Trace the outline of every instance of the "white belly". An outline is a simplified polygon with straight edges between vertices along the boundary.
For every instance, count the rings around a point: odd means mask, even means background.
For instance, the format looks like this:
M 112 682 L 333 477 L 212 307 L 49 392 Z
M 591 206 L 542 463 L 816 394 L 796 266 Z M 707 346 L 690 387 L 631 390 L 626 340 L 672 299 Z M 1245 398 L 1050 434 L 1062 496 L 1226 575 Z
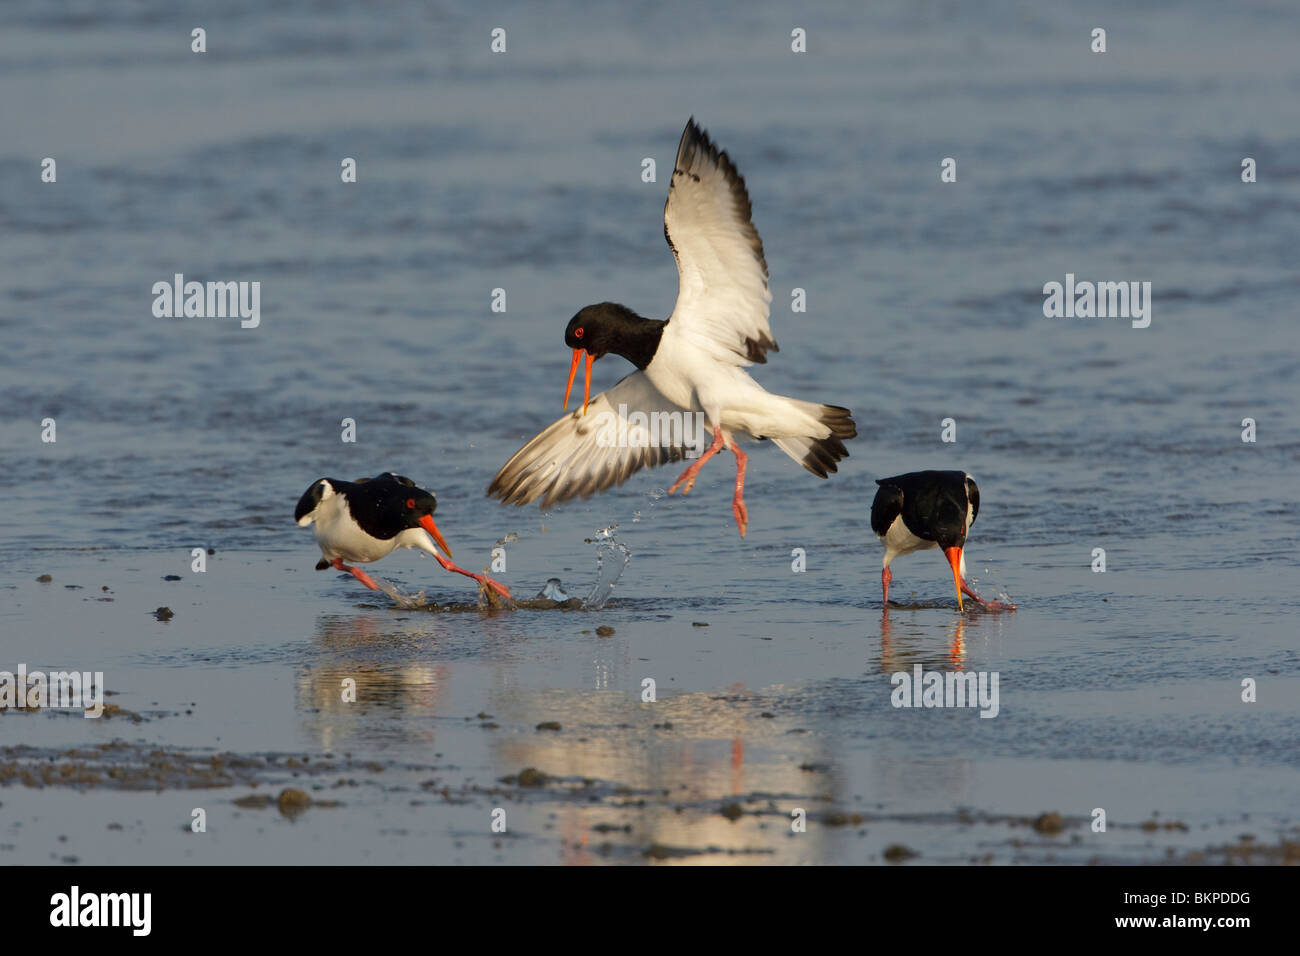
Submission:
M 937 542 L 923 539 L 913 534 L 905 525 L 901 516 L 896 517 L 882 538 L 886 549 L 881 567 L 887 567 L 894 559 L 902 555 L 918 551 L 937 547 Z
M 365 533 L 352 521 L 342 496 L 334 496 L 318 504 L 314 517 L 314 528 L 316 539 L 325 558 L 331 561 L 337 558 L 362 563 L 374 562 L 384 557 L 400 546 L 399 542 L 405 533 L 386 540 L 375 538 Z

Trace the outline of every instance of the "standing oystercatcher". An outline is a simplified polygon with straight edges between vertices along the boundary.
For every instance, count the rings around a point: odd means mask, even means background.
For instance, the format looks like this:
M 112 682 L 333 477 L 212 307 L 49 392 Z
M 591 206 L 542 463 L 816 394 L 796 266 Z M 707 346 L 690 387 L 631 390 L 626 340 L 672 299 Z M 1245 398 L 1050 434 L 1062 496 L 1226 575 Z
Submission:
M 564 340 L 573 351 L 564 408 L 581 359 L 587 357 L 583 407 L 553 423 L 517 452 L 497 473 L 487 492 L 509 504 L 524 505 L 540 498 L 542 508 L 618 486 L 639 469 L 684 459 L 696 413 L 701 413 L 714 441 L 668 490 L 689 493 L 703 464 L 725 447 L 735 454 L 737 467 L 732 510 L 742 538 L 749 520 L 742 493 L 747 460 L 736 439 L 769 439 L 813 474 L 825 479 L 848 454 L 843 442 L 857 434 L 849 409 L 770 394 L 744 370 L 753 363 L 766 363 L 766 352 L 779 350 L 769 327 L 770 295 L 763 245 L 751 220 L 751 204 L 742 178 L 731 161 L 692 119 L 681 136 L 664 215 L 664 232 L 678 267 L 679 293 L 669 320 L 646 319 L 620 304 L 606 302 L 584 308 L 569 321 Z M 590 396 L 591 363 L 609 352 L 621 355 L 639 369 L 594 398 Z M 657 424 L 674 423 L 667 441 Z
M 435 495 L 416 486 L 411 479 L 390 472 L 371 478 L 350 482 L 327 478 L 318 479 L 304 492 L 295 509 L 295 519 L 300 526 L 315 524 L 315 535 L 324 557 L 316 565 L 317 571 L 330 567 L 350 573 L 369 589 L 381 590 L 363 570 L 345 564 L 344 559 L 365 563 L 377 561 L 398 548 L 414 548 L 430 553 L 445 570 L 465 575 L 509 598 L 510 594 L 506 587 L 485 576 L 462 569 L 440 554 L 433 541 L 450 557 L 451 551 L 431 517 L 437 506 Z
M 935 547 L 942 549 L 952 569 L 960 609 L 964 610 L 963 593 L 988 609 L 1014 611 L 1016 606 L 982 600 L 965 580 L 964 546 L 967 534 L 979 511 L 979 490 L 973 478 L 963 471 L 921 471 L 878 480 L 879 489 L 872 503 L 871 526 L 886 546 L 881 575 L 884 607 L 888 609 L 891 562 L 900 555 Z

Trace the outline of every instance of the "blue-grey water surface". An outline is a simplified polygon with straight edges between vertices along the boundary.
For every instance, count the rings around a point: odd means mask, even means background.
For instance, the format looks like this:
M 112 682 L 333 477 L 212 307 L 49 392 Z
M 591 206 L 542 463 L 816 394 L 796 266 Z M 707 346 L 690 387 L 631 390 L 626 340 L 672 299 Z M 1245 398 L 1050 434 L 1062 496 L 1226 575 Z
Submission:
M 16 4 L 0 12 L 0 668 L 102 669 L 114 703 L 143 717 L 84 720 L 53 712 L 0 714 L 4 760 L 47 759 L 121 740 L 139 751 L 245 755 L 262 792 L 302 786 L 331 805 L 294 817 L 234 804 L 252 784 L 204 788 L 9 783 L 0 800 L 0 862 L 883 862 L 887 846 L 907 846 L 915 863 L 1260 860 L 1297 840 L 1297 461 L 1297 218 L 1300 213 L 1300 18 L 1287 3 L 1098 4 L 1067 11 L 1026 3 L 820 4 L 503 5 L 258 3 Z M 548 513 L 504 508 L 483 494 L 498 466 L 561 410 L 565 321 L 583 305 L 612 298 L 652 317 L 671 313 L 677 283 L 660 218 L 678 135 L 693 114 L 745 174 L 772 277 L 774 333 L 782 349 L 754 374 L 770 390 L 852 407 L 860 432 L 839 474 L 822 483 L 768 445 L 754 450 L 748 475 L 749 537 L 739 539 L 730 515 L 731 457 L 710 462 L 690 497 L 663 496 L 677 470 L 641 472 L 619 490 Z M 312 479 L 397 471 L 438 492 L 438 522 L 463 567 L 481 568 L 507 535 L 505 583 L 526 598 L 555 576 L 580 596 L 596 578 L 595 532 L 611 527 L 633 557 L 601 611 L 402 611 L 338 573 L 312 571 L 319 553 L 292 508 Z M 899 559 L 892 594 L 907 606 L 881 615 L 878 544 L 868 520 L 876 478 L 928 467 L 969 470 L 983 496 L 966 555 L 976 586 L 1018 601 L 1016 614 L 958 613 L 949 572 L 936 551 Z M 1000 673 L 1000 713 L 892 707 L 889 675 L 915 666 Z M 261 282 L 261 321 L 153 317 L 151 285 L 173 277 Z M 1044 318 L 1042 286 L 1066 277 L 1153 283 L 1152 320 Z M 372 570 L 444 602 L 473 602 L 472 583 L 402 551 Z M 608 387 L 629 369 L 616 355 L 596 363 L 593 387 Z M 525 767 L 550 775 L 543 787 L 515 786 Z M 1062 831 L 1025 824 L 1047 811 L 1063 815 Z M 201 575 L 190 570 L 193 547 L 215 550 Z M 189 833 L 193 807 L 207 809 L 208 833 Z M 340 183 L 342 158 L 357 159 L 358 183 Z M 40 182 L 42 158 L 57 159 L 57 183 Z M 1107 53 L 1088 50 L 1096 26 L 1107 28 Z M 790 52 L 793 28 L 806 29 L 808 53 Z M 490 52 L 492 28 L 507 30 L 507 52 Z M 1257 161 L 1258 183 L 1241 182 L 1242 158 Z M 340 702 L 344 679 L 358 681 L 358 703 Z M 957 182 L 939 181 L 944 157 L 957 160 Z M 658 183 L 641 182 L 643 158 L 656 159 Z M 1258 702 L 1242 703 L 1242 679 L 1258 681 Z M 41 442 L 42 419 L 56 419 L 57 442 Z M 209 52 L 189 52 L 198 25 Z

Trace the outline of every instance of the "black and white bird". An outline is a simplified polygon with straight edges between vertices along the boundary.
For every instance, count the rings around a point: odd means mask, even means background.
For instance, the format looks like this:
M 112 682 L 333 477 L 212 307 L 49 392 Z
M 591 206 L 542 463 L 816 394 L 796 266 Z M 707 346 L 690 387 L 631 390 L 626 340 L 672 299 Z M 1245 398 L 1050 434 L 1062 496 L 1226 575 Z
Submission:
M 317 479 L 302 495 L 295 509 L 295 519 L 300 526 L 312 525 L 323 556 L 316 566 L 318 571 L 330 567 L 350 573 L 369 589 L 381 590 L 362 569 L 344 564 L 345 560 L 365 563 L 376 562 L 398 548 L 414 548 L 428 553 L 446 570 L 470 577 L 508 599 L 511 595 L 505 586 L 485 576 L 462 569 L 450 561 L 451 551 L 432 518 L 438 504 L 433 494 L 416 486 L 412 479 L 389 472 L 374 477 L 351 482 L 328 478 Z
M 768 393 L 746 370 L 778 349 L 769 325 L 771 295 L 762 242 L 751 220 L 751 205 L 743 180 L 725 151 L 721 153 L 692 118 L 680 140 L 664 214 L 664 233 L 676 260 L 679 284 L 676 304 L 669 320 L 649 319 L 611 301 L 585 307 L 568 322 L 564 341 L 573 350 L 565 406 L 581 359 L 586 358 L 583 406 L 544 429 L 499 469 L 487 492 L 508 504 L 525 505 L 539 499 L 543 508 L 618 486 L 639 470 L 686 458 L 694 421 L 702 422 L 701 435 L 712 434 L 712 442 L 696 459 L 668 490 L 689 493 L 703 464 L 724 448 L 735 453 L 737 467 L 732 510 L 742 538 L 749 518 L 742 494 L 747 460 L 737 441 L 768 439 L 813 474 L 825 479 L 848 454 L 843 441 L 857 435 L 849 409 Z M 605 392 L 590 397 L 591 363 L 609 353 L 621 355 L 638 369 Z M 668 441 L 655 423 L 678 421 Z
M 878 480 L 879 488 L 872 504 L 871 526 L 885 546 L 881 577 L 884 607 L 888 608 L 892 561 L 901 555 L 936 547 L 941 548 L 952 569 L 959 608 L 965 610 L 961 595 L 966 594 L 985 608 L 997 610 L 1014 610 L 1016 606 L 982 600 L 965 580 L 964 545 L 971 526 L 978 515 L 980 501 L 978 485 L 970 475 L 961 471 L 921 471 Z

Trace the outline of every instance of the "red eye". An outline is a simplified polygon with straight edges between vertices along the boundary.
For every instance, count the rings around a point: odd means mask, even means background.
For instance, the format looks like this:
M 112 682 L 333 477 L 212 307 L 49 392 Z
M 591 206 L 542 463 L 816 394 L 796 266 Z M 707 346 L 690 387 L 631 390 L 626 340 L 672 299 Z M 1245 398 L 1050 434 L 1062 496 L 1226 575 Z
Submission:
M 413 509 L 415 503 L 413 498 L 408 498 L 406 502 L 406 507 L 409 509 Z
M 583 338 L 584 332 L 583 328 L 580 327 L 574 330 L 574 337 L 578 339 Z

